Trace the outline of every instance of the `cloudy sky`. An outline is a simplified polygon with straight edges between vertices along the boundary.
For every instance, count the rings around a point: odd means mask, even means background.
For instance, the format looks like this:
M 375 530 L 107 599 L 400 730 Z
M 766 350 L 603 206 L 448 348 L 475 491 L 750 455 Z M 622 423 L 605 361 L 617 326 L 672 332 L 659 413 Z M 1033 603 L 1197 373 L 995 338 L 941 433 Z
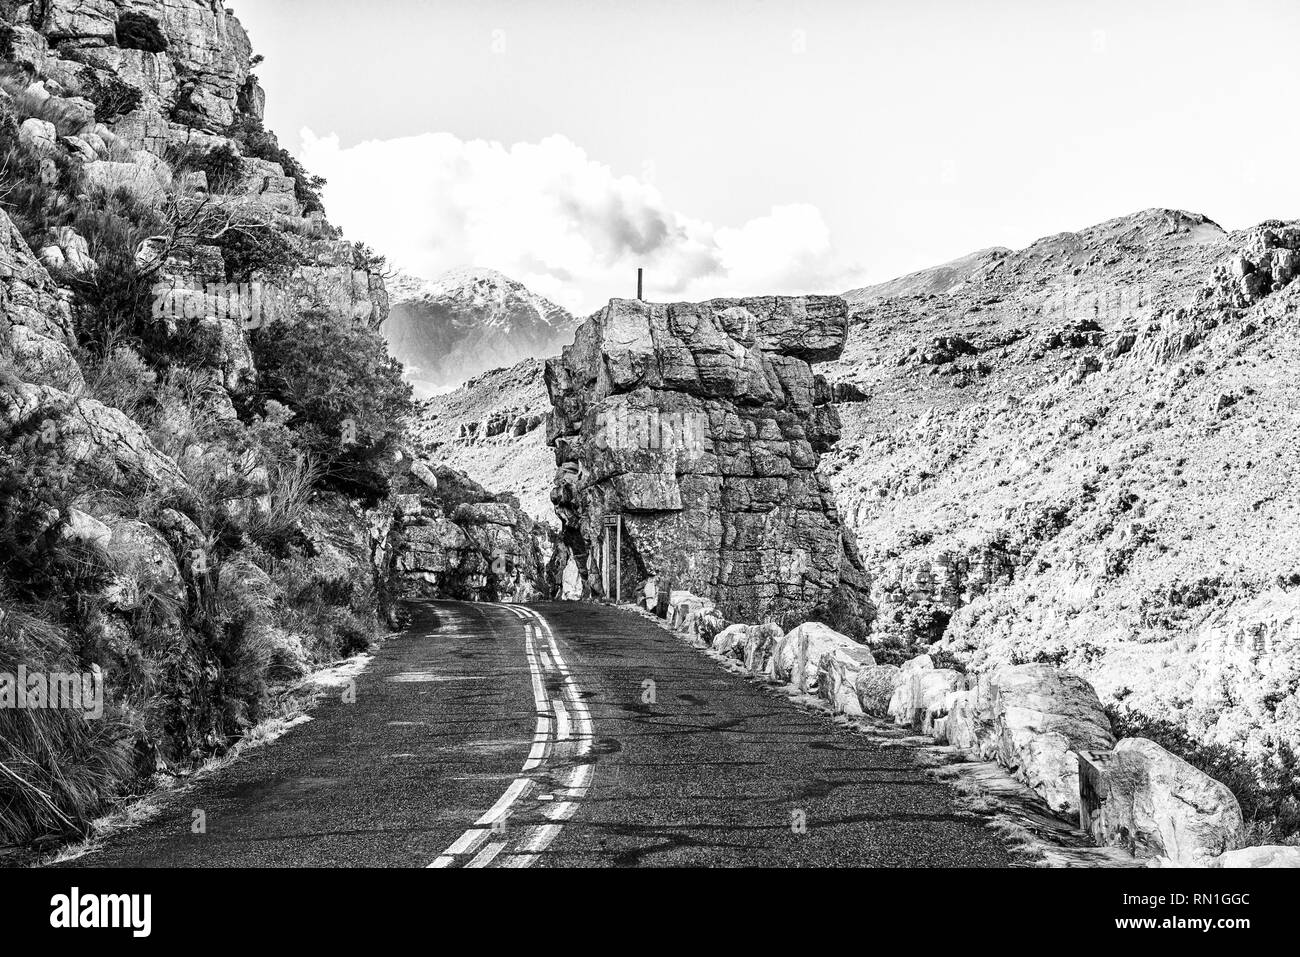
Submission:
M 233 0 L 265 62 L 258 70 L 269 97 L 267 122 L 310 168 L 330 180 L 325 199 L 332 219 L 412 273 L 428 277 L 461 265 L 496 268 L 578 312 L 635 292 L 635 267 L 647 269 L 647 299 L 668 300 L 771 293 L 840 292 L 995 245 L 1015 246 L 1155 205 L 1191 209 L 1235 229 L 1266 219 L 1300 216 L 1294 157 L 1300 156 L 1300 128 L 1290 107 L 1300 86 L 1300 4 L 1292 0 L 908 0 L 544 0 Z

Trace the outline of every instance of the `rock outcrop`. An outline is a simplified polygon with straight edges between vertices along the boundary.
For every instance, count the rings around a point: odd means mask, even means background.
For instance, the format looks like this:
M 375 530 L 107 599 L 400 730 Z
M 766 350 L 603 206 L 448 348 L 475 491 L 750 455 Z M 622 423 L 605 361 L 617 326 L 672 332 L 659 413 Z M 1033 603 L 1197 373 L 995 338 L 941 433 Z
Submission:
M 389 534 L 392 560 L 403 594 L 408 597 L 437 597 L 476 601 L 524 602 L 553 599 L 559 587 L 558 574 L 553 562 L 555 546 L 551 530 L 530 520 L 510 495 L 493 495 L 467 477 L 444 466 L 429 466 L 418 461 L 410 462 L 409 475 L 395 501 L 394 523 Z
M 737 299 L 668 305 L 616 299 L 580 327 L 573 344 L 546 365 L 546 382 L 554 409 L 550 437 L 558 467 L 553 498 L 566 541 L 594 594 L 640 592 L 648 582 L 709 597 L 728 618 L 754 615 L 790 622 L 837 610 L 864 629 L 869 619 L 854 544 L 843 532 L 831 488 L 818 470 L 819 457 L 838 440 L 839 426 L 827 381 L 814 373 L 810 364 L 836 358 L 843 347 L 848 322 L 843 301 L 832 297 Z M 624 582 L 614 580 L 620 563 Z M 622 541 L 622 563 L 614 554 Z
M 553 451 L 546 444 L 547 435 L 546 422 L 551 406 L 543 379 L 543 362 L 537 359 L 527 359 L 510 368 L 493 370 L 475 377 L 459 388 L 423 401 L 414 431 L 425 452 L 493 490 L 515 494 L 524 510 L 536 521 L 559 526 L 550 496 L 555 468 Z
M 1082 767 L 1085 777 L 1082 823 L 1100 845 L 1122 845 L 1140 857 L 1164 858 L 1181 866 L 1208 864 L 1208 860 L 1239 847 L 1244 826 L 1238 801 L 1228 788 L 1148 739 L 1131 738 L 1120 741 L 1112 751 L 1085 755 Z
M 771 675 L 778 680 L 787 682 L 801 692 L 812 692 L 818 689 L 824 658 L 831 656 L 832 660 L 826 663 L 827 669 L 838 665 L 835 675 L 841 685 L 847 680 L 848 687 L 852 688 L 853 682 L 844 672 L 844 665 L 853 670 L 865 666 L 874 666 L 875 662 L 868 648 L 855 642 L 850 638 L 819 622 L 808 622 L 793 629 L 780 640 L 771 658 Z

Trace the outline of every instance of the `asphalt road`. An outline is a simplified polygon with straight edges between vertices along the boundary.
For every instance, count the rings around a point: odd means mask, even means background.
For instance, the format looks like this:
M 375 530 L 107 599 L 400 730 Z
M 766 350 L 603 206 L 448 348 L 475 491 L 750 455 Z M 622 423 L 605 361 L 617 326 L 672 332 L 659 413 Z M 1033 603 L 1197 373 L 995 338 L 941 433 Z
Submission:
M 914 753 L 903 747 L 880 747 L 725 669 L 656 625 L 625 611 L 588 604 L 545 604 L 523 607 L 434 602 L 415 606 L 409 631 L 386 644 L 356 681 L 354 704 L 334 692 L 312 712 L 312 720 L 168 801 L 163 813 L 139 829 L 120 833 L 74 864 L 87 867 L 426 866 L 1007 866 L 1017 861 L 983 819 L 957 809 L 951 789 L 928 778 Z

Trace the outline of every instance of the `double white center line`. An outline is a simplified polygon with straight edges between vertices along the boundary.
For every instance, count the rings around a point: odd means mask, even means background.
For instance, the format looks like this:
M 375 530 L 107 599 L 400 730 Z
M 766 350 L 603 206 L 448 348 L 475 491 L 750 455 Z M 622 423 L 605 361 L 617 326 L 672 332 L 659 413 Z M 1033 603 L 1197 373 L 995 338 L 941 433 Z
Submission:
M 538 719 L 532 747 L 520 774 L 495 803 L 429 867 L 530 866 L 558 836 L 564 824 L 577 811 L 577 803 L 587 794 L 592 774 L 593 724 L 587 707 L 559 649 L 550 626 L 540 614 L 522 606 L 501 605 L 525 623 L 525 647 Z M 540 821 L 513 828 L 509 822 L 512 815 L 522 812 L 525 803 L 541 810 Z

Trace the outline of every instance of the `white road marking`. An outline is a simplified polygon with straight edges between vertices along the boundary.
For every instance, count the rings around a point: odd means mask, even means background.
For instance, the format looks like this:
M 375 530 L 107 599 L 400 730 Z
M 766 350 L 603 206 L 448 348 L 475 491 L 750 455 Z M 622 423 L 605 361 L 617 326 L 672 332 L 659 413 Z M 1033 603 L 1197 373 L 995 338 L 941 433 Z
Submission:
M 530 867 L 558 836 L 564 821 L 570 820 L 590 785 L 594 768 L 587 758 L 592 748 L 594 729 L 588 708 L 564 660 L 549 624 L 541 615 L 531 609 L 510 605 L 500 605 L 525 623 L 525 654 L 529 665 L 537 722 L 532 747 L 521 772 L 488 812 L 428 866 L 432 868 L 451 868 L 473 854 L 464 867 L 508 866 Z M 513 806 L 532 791 L 535 781 L 532 774 L 555 759 L 572 762 L 563 774 L 563 781 L 534 800 L 548 802 L 543 815 L 550 823 L 527 826 L 512 853 L 502 854 L 512 841 L 500 840 Z M 546 692 L 545 675 L 559 679 L 559 692 L 553 696 Z
M 506 841 L 499 842 L 490 844 L 481 850 L 466 866 L 468 868 L 480 868 L 485 867 L 490 864 L 507 845 Z

